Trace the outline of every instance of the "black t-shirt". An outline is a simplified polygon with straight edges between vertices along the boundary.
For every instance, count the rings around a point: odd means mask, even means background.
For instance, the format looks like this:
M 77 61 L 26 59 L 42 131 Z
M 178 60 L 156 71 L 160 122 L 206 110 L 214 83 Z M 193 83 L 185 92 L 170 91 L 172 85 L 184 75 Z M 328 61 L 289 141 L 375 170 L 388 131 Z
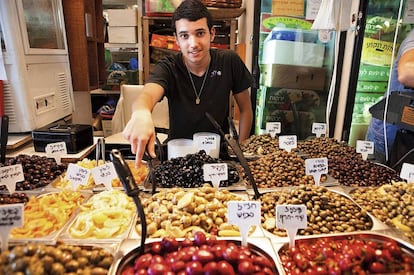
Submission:
M 151 72 L 149 78 L 148 83 L 157 83 L 163 87 L 169 104 L 170 130 L 169 139 L 182 138 L 192 138 L 194 133 L 201 132 L 218 132 L 205 115 L 206 112 L 210 113 L 221 126 L 225 133 L 229 133 L 227 117 L 229 116 L 229 101 L 231 92 L 236 94 L 249 88 L 252 82 L 252 76 L 241 59 L 235 52 L 228 50 L 222 50 L 210 49 L 211 61 L 206 80 L 200 96 L 200 103 L 196 105 L 196 95 L 186 68 L 182 60 L 182 53 L 168 56 L 161 60 Z M 205 75 L 199 77 L 192 74 L 192 78 L 194 82 L 197 92 L 199 92 Z

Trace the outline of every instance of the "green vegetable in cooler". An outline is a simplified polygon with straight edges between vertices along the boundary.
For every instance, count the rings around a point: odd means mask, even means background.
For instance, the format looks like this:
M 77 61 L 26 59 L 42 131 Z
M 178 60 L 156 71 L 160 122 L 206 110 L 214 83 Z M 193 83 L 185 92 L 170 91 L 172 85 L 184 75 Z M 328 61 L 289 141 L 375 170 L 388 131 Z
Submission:
M 395 19 L 378 16 L 373 16 L 375 17 L 368 18 L 367 21 L 365 31 L 365 37 L 368 37 L 381 40 L 384 41 L 393 41 L 394 33 L 396 29 L 396 21 Z

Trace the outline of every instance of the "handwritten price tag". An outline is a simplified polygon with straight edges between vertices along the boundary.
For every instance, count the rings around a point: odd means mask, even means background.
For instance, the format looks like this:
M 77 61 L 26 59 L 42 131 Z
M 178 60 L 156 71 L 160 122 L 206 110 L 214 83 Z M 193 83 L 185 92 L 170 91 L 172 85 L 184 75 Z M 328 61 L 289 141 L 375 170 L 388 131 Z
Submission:
M 254 201 L 228 201 L 228 215 L 229 223 L 238 226 L 242 237 L 242 245 L 247 247 L 247 237 L 251 226 L 255 225 L 260 227 L 261 221 L 261 207 L 260 202 Z
M 284 136 L 279 136 L 279 147 L 282 149 L 284 149 L 289 152 L 293 149 L 297 147 L 297 136 L 295 135 L 282 135 Z
M 204 180 L 207 181 L 211 181 L 214 187 L 218 188 L 220 184 L 220 181 L 224 181 L 228 179 L 228 174 L 227 163 L 214 163 L 212 164 L 204 164 L 203 167 L 203 172 Z
M 64 142 L 57 142 L 55 143 L 50 143 L 46 145 L 45 150 L 47 156 L 49 157 L 53 157 L 59 165 L 61 162 L 61 156 L 67 154 L 67 150 L 66 143 Z
M 314 179 L 316 187 L 320 185 L 320 179 L 322 174 L 328 174 L 328 160 L 325 156 L 324 158 L 314 158 L 306 159 L 305 162 L 305 169 L 306 175 L 312 175 Z
M 8 166 L 0 167 L 0 185 L 6 185 L 7 189 L 11 193 L 15 192 L 16 184 L 17 182 L 24 181 L 24 174 L 23 169 L 21 164 L 15 164 L 17 165 L 12 165 Z
M 11 228 L 20 227 L 23 225 L 23 214 L 24 204 L 10 204 L 6 205 L 0 205 L 0 234 L 2 242 L 2 251 L 6 251 L 8 247 L 8 243 L 9 233 Z
M 78 186 L 83 185 L 81 186 L 86 186 L 88 183 L 89 178 L 90 174 L 90 170 L 88 169 L 72 163 L 69 163 L 65 177 L 70 183 L 71 181 L 72 189 L 73 191 L 77 190 Z
M 326 123 L 313 123 L 312 126 L 312 132 L 314 135 L 315 133 L 317 137 L 321 137 L 322 135 L 326 136 L 327 131 L 327 127 Z
M 400 177 L 406 180 L 410 183 L 414 182 L 414 165 L 412 164 L 407 163 L 403 163 L 400 174 Z
M 112 190 L 112 180 L 118 178 L 115 168 L 112 162 L 109 162 L 104 164 L 97 167 L 91 169 L 92 176 L 94 180 L 95 183 L 98 184 L 103 183 L 106 189 L 108 190 Z
M 274 137 L 278 134 L 280 134 L 281 130 L 281 122 L 267 122 L 266 125 L 266 132 L 270 134 L 273 138 Z
M 286 229 L 289 239 L 290 243 L 290 247 L 293 247 L 296 234 L 298 229 L 302 229 L 306 228 L 307 224 L 307 220 L 306 207 L 305 205 L 276 205 L 276 226 L 279 228 Z
M 205 134 L 207 135 L 200 135 L 194 136 L 193 143 L 194 141 L 194 146 L 196 146 L 197 150 L 205 150 L 207 153 L 217 148 L 217 142 L 218 144 L 217 136 L 213 135 Z
M 367 160 L 368 155 L 374 153 L 374 142 L 370 141 L 361 140 L 357 140 L 356 145 L 356 152 L 362 154 L 363 160 Z

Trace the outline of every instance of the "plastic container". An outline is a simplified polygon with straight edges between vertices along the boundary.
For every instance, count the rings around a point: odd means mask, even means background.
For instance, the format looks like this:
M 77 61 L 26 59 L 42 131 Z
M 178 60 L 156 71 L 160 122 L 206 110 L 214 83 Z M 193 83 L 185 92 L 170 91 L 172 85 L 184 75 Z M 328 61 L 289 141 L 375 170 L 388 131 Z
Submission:
M 195 151 L 193 147 L 193 140 L 191 139 L 174 139 L 169 141 L 168 141 L 167 145 L 168 149 L 168 159 L 170 159 L 178 157 L 183 157 L 187 155 L 188 154 L 194 153 Z

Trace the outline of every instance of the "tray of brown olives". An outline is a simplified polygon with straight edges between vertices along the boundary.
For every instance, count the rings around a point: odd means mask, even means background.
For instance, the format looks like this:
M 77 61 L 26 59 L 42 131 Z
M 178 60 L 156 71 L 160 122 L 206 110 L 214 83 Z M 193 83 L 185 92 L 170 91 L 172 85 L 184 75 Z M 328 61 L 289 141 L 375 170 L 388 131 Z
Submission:
M 0 269 L 2 274 L 108 274 L 114 259 L 116 247 L 111 246 L 85 245 L 69 245 L 62 243 L 58 243 L 53 245 L 49 245 L 34 243 L 12 246 L 6 251 L 2 251 L 0 255 Z
M 414 253 L 413 246 L 399 239 L 383 233 L 373 232 L 359 232 L 357 233 L 352 233 L 329 235 L 301 237 L 295 240 L 295 245 L 291 248 L 287 242 L 274 243 L 274 246 L 282 265 L 284 273 L 289 274 L 414 274 Z
M 148 241 L 142 251 L 135 240 L 126 240 L 122 242 L 119 248 L 119 253 L 120 257 L 116 259 L 110 273 L 118 275 L 125 274 L 253 274 L 257 272 L 260 274 L 271 275 L 279 274 L 279 266 L 270 240 L 266 238 L 255 238 L 249 239 L 246 246 L 242 246 L 240 240 L 235 238 L 218 238 L 215 236 L 208 236 L 201 232 L 196 232 L 193 238 L 180 238 L 164 237 L 161 239 L 152 239 Z

